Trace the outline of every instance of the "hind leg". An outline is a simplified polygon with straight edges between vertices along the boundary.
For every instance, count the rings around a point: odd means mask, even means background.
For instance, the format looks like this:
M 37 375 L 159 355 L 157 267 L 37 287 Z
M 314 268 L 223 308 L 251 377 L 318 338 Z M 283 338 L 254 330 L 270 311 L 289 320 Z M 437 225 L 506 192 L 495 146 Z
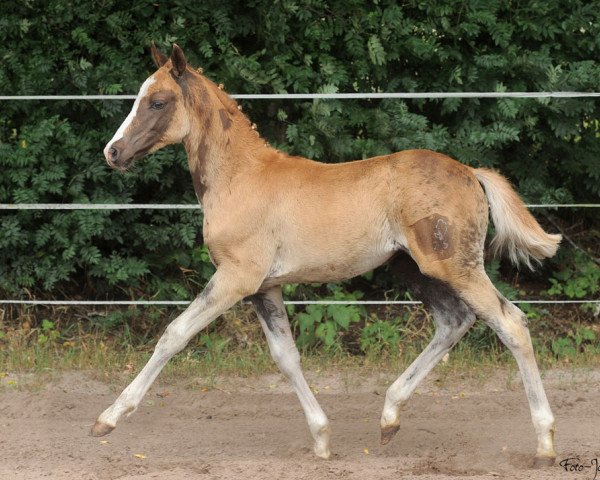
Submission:
M 394 266 L 415 295 L 421 300 L 432 313 L 436 326 L 436 331 L 432 340 L 426 348 L 398 379 L 388 388 L 381 420 L 381 444 L 387 444 L 398 431 L 400 424 L 400 411 L 402 407 L 408 400 L 418 385 L 444 356 L 464 335 L 473 324 L 475 320 L 475 315 L 447 284 L 421 274 L 415 262 L 404 253 L 394 260 Z
M 542 383 L 537 365 L 525 316 L 522 311 L 503 297 L 495 288 L 487 276 L 482 270 L 477 281 L 473 281 L 469 286 L 461 292 L 461 296 L 473 309 L 479 318 L 485 321 L 498 335 L 501 340 L 509 349 L 515 358 L 519 367 L 530 408 L 532 420 L 536 431 L 538 443 L 534 466 L 543 466 L 552 465 L 556 457 L 556 453 L 553 446 L 553 438 L 555 429 L 553 416 Z

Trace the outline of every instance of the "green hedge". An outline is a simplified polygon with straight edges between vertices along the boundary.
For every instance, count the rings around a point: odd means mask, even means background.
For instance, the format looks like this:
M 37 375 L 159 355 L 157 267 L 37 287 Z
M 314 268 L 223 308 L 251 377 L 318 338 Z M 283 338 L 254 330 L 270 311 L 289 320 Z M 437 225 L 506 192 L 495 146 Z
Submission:
M 137 2 L 48 0 L 1 3 L 0 8 L 0 94 L 99 94 L 135 93 L 154 68 L 148 50 L 152 39 L 166 52 L 174 41 L 182 46 L 191 64 L 204 67 L 205 73 L 233 93 L 423 91 L 598 91 L 600 75 L 600 10 L 594 1 L 457 2 L 448 0 L 395 2 L 381 1 L 269 1 Z M 271 143 L 292 153 L 334 163 L 412 148 L 428 148 L 444 152 L 468 164 L 497 167 L 509 176 L 527 200 L 537 202 L 598 202 L 600 195 L 600 102 L 596 99 L 490 99 L 394 100 L 345 101 L 244 101 L 245 109 Z M 15 297 L 30 292 L 51 296 L 188 298 L 213 272 L 201 244 L 201 213 L 177 211 L 22 211 L 1 213 L 0 258 L 0 289 Z M 182 147 L 170 147 L 144 160 L 126 176 L 106 167 L 101 151 L 131 107 L 128 101 L 3 101 L 0 119 L 0 202 L 112 202 L 193 203 L 195 199 Z M 587 223 L 598 227 L 598 216 L 590 212 Z M 564 212 L 564 220 L 584 214 Z

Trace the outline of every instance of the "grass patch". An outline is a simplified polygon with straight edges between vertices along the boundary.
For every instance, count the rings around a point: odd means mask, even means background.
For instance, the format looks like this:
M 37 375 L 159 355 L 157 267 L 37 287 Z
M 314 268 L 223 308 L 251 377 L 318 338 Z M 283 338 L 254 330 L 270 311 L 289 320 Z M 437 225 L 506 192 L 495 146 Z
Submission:
M 162 312 L 163 323 L 148 323 L 145 310 L 132 310 L 125 312 L 109 312 L 96 319 L 74 322 L 72 316 L 54 315 L 40 319 L 24 311 L 18 322 L 0 322 L 0 376 L 10 374 L 39 374 L 73 370 L 93 370 L 106 381 L 113 381 L 124 374 L 133 376 L 146 363 L 165 324 L 179 313 L 175 308 L 166 315 Z M 344 370 L 352 371 L 356 369 L 398 375 L 414 360 L 430 341 L 434 330 L 433 323 L 425 311 L 418 308 L 399 311 L 380 311 L 369 316 L 363 324 L 339 333 L 332 344 L 306 348 L 302 353 L 303 368 L 311 371 Z M 229 312 L 212 327 L 192 340 L 188 346 L 168 363 L 161 375 L 161 381 L 196 385 L 200 377 L 205 387 L 212 387 L 219 375 L 234 375 L 244 377 L 279 372 L 271 359 L 262 331 L 251 310 L 246 307 L 239 307 Z M 542 369 L 557 367 L 595 367 L 600 365 L 600 331 L 597 325 L 574 322 L 566 328 L 550 328 L 547 322 L 534 319 L 530 323 L 538 363 Z M 516 371 L 516 365 L 511 355 L 489 328 L 478 322 L 436 370 L 437 374 L 480 371 L 508 366 Z M 111 328 L 101 324 L 108 319 Z

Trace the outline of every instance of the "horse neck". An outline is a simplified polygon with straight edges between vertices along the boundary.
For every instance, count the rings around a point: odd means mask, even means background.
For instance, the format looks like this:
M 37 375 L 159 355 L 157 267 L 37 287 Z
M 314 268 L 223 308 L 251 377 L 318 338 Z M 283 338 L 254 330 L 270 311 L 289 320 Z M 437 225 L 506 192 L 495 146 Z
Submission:
M 221 187 L 230 183 L 232 178 L 254 164 L 266 147 L 266 142 L 261 138 L 245 115 L 239 110 L 236 102 L 212 82 L 204 77 L 195 77 L 193 93 L 188 92 L 187 108 L 191 123 L 190 134 L 183 140 L 188 157 L 188 162 L 198 200 L 204 205 L 206 195 L 218 193 Z

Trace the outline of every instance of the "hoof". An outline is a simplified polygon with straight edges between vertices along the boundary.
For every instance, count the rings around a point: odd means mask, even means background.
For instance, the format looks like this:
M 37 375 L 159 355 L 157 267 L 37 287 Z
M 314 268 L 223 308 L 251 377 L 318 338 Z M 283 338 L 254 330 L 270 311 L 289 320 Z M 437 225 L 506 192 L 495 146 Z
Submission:
M 99 437 L 104 436 L 110 433 L 114 430 L 115 427 L 99 421 L 96 421 L 94 425 L 91 430 L 90 434 L 95 437 Z
M 536 456 L 534 460 L 533 467 L 533 468 L 537 469 L 541 468 L 550 467 L 554 465 L 556 457 L 552 456 Z
M 400 425 L 395 426 L 391 425 L 392 426 L 387 426 L 382 428 L 381 431 L 381 442 L 380 440 L 381 445 L 385 445 L 388 444 L 398 431 L 400 427 L 398 426 Z
M 330 458 L 331 454 L 329 448 L 318 448 L 316 445 L 314 448 L 314 452 L 316 456 L 322 459 L 327 460 Z
M 316 456 L 325 460 L 329 459 L 331 455 L 329 447 L 330 443 L 331 430 L 328 422 L 325 420 L 321 427 L 312 433 L 314 440 L 313 450 Z

